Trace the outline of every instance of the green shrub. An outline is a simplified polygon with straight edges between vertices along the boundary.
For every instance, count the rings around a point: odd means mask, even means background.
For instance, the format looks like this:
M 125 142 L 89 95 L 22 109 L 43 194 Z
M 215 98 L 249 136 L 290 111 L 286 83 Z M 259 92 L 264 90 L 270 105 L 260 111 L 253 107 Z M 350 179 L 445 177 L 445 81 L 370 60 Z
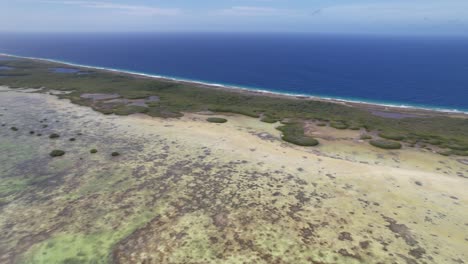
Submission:
M 117 115 L 129 115 L 139 113 L 146 113 L 150 110 L 146 107 L 138 106 L 129 105 L 131 106 L 121 106 L 117 108 L 113 109 L 113 113 Z
M 450 150 L 451 154 L 458 156 L 468 156 L 468 151 L 456 150 L 451 150 L 451 152 Z
M 448 145 L 448 149 L 449 148 L 453 150 L 463 151 L 467 151 L 468 150 L 468 146 L 455 144 L 452 144 Z
M 111 156 L 116 157 L 116 156 L 120 156 L 120 153 L 118 152 L 113 152 L 112 151 Z
M 55 139 L 60 137 L 61 136 L 55 133 L 52 134 L 48 137 L 51 139 Z
M 268 123 L 272 124 L 278 122 L 278 119 L 267 115 L 264 115 L 261 119 L 262 122 Z
M 52 157 L 57 157 L 65 155 L 65 152 L 61 150 L 54 150 L 48 154 Z
M 311 137 L 306 136 L 290 135 L 283 135 L 282 138 L 285 141 L 296 145 L 303 146 L 316 146 L 319 144 L 318 140 L 315 139 Z
M 97 149 L 91 149 L 90 152 L 92 154 L 94 154 L 98 152 Z
M 381 132 L 383 133 L 379 133 L 379 136 L 386 139 L 395 140 L 400 141 L 405 139 L 405 137 L 401 135 L 391 133 L 387 133 Z
M 156 107 L 150 107 L 148 111 L 148 112 L 144 113 L 146 114 L 153 117 L 172 118 L 178 118 L 183 116 L 183 114 L 179 112 L 172 112 L 162 108 Z
M 384 149 L 401 149 L 402 147 L 402 145 L 400 143 L 392 141 L 384 140 L 372 140 L 369 142 L 372 146 Z
M 18 131 L 18 128 L 14 127 L 9 128 L 13 131 Z
M 75 141 L 77 140 L 74 138 L 71 138 L 68 140 L 72 142 Z
M 319 142 L 315 139 L 311 137 L 304 135 L 304 131 L 303 124 L 301 123 L 296 122 L 292 122 L 276 128 L 282 132 L 283 132 L 282 139 L 287 142 L 297 145 L 302 146 L 315 146 L 319 144 Z
M 232 106 L 228 107 L 212 107 L 208 108 L 209 111 L 223 113 L 223 112 L 228 113 L 232 113 L 239 114 L 255 118 L 259 118 L 261 116 L 256 111 L 252 110 L 248 110 L 244 108 L 240 108 L 236 106 Z
M 209 122 L 214 123 L 225 123 L 229 120 L 222 118 L 213 117 L 205 119 Z
M 339 121 L 333 121 L 335 122 L 331 122 L 330 125 L 332 127 L 336 129 L 341 129 L 339 130 L 346 129 L 348 128 L 348 126 L 346 123 Z
M 425 142 L 432 145 L 441 145 L 442 143 L 442 141 L 435 139 L 431 139 L 423 141 Z
M 445 156 L 450 156 L 452 154 L 451 151 L 438 151 L 440 152 L 436 152 L 439 154 Z
M 157 107 L 161 104 L 158 102 L 146 102 L 146 105 L 149 107 Z
M 364 134 L 360 136 L 360 139 L 365 140 L 373 139 L 372 138 L 372 136 L 365 134 Z

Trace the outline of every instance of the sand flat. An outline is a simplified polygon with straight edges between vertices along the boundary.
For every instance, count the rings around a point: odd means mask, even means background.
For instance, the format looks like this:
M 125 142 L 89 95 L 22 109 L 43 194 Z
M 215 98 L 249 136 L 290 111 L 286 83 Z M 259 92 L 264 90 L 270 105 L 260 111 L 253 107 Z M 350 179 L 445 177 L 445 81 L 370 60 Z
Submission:
M 281 141 L 277 125 L 262 123 L 256 119 L 237 115 L 214 115 L 230 120 L 224 124 L 206 123 L 207 115 L 187 113 L 180 119 L 162 119 L 139 115 L 121 117 L 101 114 L 46 94 L 5 91 L 0 96 L 0 138 L 1 189 L 0 228 L 5 231 L 0 240 L 0 263 L 60 263 L 70 261 L 133 263 L 460 263 L 468 258 L 466 251 L 468 244 L 468 179 L 459 175 L 468 175 L 468 166 L 458 161 L 456 157 L 446 157 L 422 150 L 410 149 L 387 151 L 376 149 L 358 140 L 359 132 L 334 130 L 325 127 L 314 132 L 328 135 L 317 148 L 298 147 Z M 54 149 L 62 149 L 67 152 L 63 157 L 52 159 L 47 154 Z M 61 134 L 58 140 L 48 139 L 50 133 Z M 120 152 L 120 157 L 111 157 L 110 152 Z M 96 148 L 99 153 L 89 154 L 90 148 Z M 18 127 L 18 131 L 11 131 L 10 126 Z

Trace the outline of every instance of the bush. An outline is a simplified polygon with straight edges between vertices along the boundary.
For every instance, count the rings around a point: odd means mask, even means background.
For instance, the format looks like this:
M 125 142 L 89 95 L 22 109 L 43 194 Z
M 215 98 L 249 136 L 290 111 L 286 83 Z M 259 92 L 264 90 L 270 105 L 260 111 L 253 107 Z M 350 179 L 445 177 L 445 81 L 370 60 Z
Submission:
M 443 142 L 437 139 L 431 139 L 423 141 L 425 142 L 432 145 L 441 145 L 442 143 Z
M 212 118 L 207 118 L 207 121 L 213 123 L 226 123 L 227 121 L 227 119 L 214 117 L 210 117 Z
M 98 152 L 97 149 L 91 149 L 90 152 L 92 154 L 94 154 Z
M 52 134 L 48 137 L 51 139 L 55 139 L 60 137 L 61 136 L 55 133 Z
M 330 126 L 336 129 L 347 129 L 348 127 L 348 125 L 342 122 L 332 122 L 331 121 Z
M 282 138 L 285 141 L 296 145 L 303 146 L 316 146 L 319 144 L 318 140 L 315 139 L 311 137 L 294 135 L 283 135 Z
M 379 136 L 386 139 L 395 140 L 400 141 L 405 139 L 405 137 L 401 135 L 389 133 L 387 133 L 381 132 L 383 133 L 379 133 Z
M 57 157 L 62 156 L 66 153 L 64 151 L 60 150 L 53 150 L 49 155 L 52 157 Z
M 122 116 L 134 114 L 139 113 L 146 113 L 150 110 L 146 107 L 138 106 L 128 105 L 130 106 L 121 106 L 112 110 L 115 115 L 122 115 Z
M 439 154 L 445 156 L 450 156 L 452 154 L 451 151 L 438 151 L 440 152 L 436 152 Z
M 372 138 L 372 136 L 365 134 L 364 134 L 360 136 L 360 139 L 365 140 L 373 139 Z
M 73 141 L 72 142 L 77 140 L 74 138 L 70 138 L 69 141 Z
M 456 150 L 451 150 L 451 152 L 450 150 L 451 154 L 458 156 L 468 156 L 468 151 Z
M 463 151 L 467 151 L 468 150 L 468 146 L 461 145 L 451 144 L 452 145 L 448 145 L 448 149 L 449 148 L 453 150 Z
M 211 107 L 206 110 L 208 110 L 214 112 L 223 113 L 233 113 L 247 116 L 255 118 L 259 118 L 261 116 L 253 110 L 248 110 L 237 107 L 232 106 L 230 107 Z
M 400 143 L 392 141 L 382 140 L 372 140 L 369 142 L 372 146 L 384 149 L 401 149 L 402 147 L 402 145 Z
M 120 153 L 118 152 L 112 152 L 111 156 L 116 157 L 116 156 L 120 156 Z
M 292 122 L 282 126 L 278 127 L 277 129 L 284 133 L 283 134 L 282 139 L 287 142 L 297 145 L 302 146 L 316 146 L 320 143 L 317 140 L 311 137 L 304 135 L 304 129 L 302 123 Z
M 261 119 L 262 122 L 268 123 L 272 124 L 277 122 L 278 120 L 279 119 L 270 116 L 264 115 Z
M 18 131 L 18 128 L 14 127 L 9 128 L 13 131 Z

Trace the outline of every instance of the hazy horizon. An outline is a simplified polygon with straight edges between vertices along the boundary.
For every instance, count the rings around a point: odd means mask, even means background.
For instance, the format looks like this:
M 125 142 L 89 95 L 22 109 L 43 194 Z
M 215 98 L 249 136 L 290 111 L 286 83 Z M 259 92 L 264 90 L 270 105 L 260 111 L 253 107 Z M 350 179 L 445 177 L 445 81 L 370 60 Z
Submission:
M 332 0 L 334 1 L 316 0 L 309 1 L 303 0 L 290 1 L 280 0 L 202 0 L 195 3 L 178 0 L 173 1 L 161 0 L 157 1 L 143 0 L 132 1 L 126 0 L 97 1 L 45 0 L 36 1 L 28 0 L 19 0 L 0 3 L 0 9 L 4 11 L 0 19 L 0 32 L 7 33 L 11 32 L 36 33 L 44 32 L 53 33 L 131 32 L 162 33 L 168 32 L 187 33 L 220 33 L 224 32 L 239 33 L 305 33 L 338 34 L 393 35 L 468 35 L 468 2 L 460 0 L 440 1 L 422 1 L 418 0 L 406 1 Z

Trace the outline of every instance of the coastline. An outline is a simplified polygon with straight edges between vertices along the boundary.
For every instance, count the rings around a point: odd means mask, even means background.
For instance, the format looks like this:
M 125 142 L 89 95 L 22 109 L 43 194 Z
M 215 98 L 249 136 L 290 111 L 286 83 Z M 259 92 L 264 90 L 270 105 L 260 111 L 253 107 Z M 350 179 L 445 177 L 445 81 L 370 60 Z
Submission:
M 363 108 L 372 111 L 398 112 L 399 113 L 403 112 L 413 114 L 420 116 L 431 115 L 455 116 L 468 117 L 468 110 L 451 109 L 445 108 L 404 104 L 377 102 L 370 100 L 359 100 L 321 96 L 306 94 L 296 94 L 278 91 L 272 91 L 264 88 L 244 87 L 236 85 L 226 84 L 211 83 L 203 81 L 187 79 L 178 77 L 167 76 L 137 72 L 129 70 L 123 69 L 108 68 L 104 67 L 80 64 L 64 61 L 52 59 L 35 57 L 21 56 L 13 54 L 0 53 L 0 56 L 32 60 L 51 63 L 55 63 L 78 68 L 123 74 L 141 78 L 146 78 L 190 85 L 194 85 L 200 87 L 245 93 L 252 95 L 268 96 L 292 99 L 306 100 L 328 102 Z

